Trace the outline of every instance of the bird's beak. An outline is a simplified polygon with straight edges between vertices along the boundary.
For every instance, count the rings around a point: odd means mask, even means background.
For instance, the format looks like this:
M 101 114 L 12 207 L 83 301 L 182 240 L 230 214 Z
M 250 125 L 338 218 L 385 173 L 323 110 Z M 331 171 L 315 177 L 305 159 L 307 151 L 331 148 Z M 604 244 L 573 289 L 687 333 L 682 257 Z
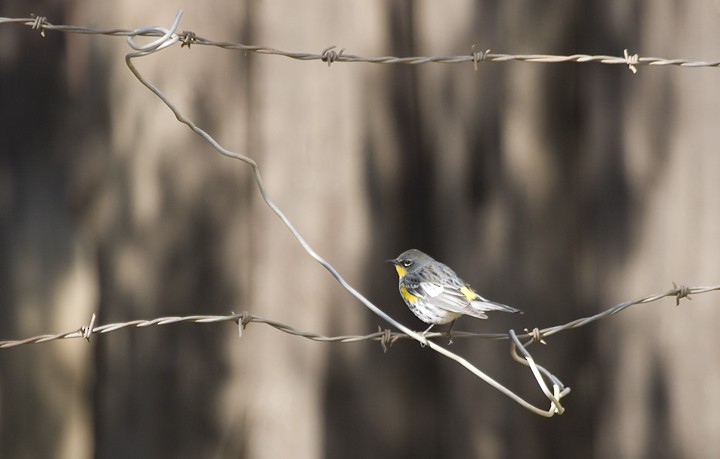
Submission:
M 389 259 L 384 261 L 387 263 L 397 264 L 398 263 L 397 259 Z

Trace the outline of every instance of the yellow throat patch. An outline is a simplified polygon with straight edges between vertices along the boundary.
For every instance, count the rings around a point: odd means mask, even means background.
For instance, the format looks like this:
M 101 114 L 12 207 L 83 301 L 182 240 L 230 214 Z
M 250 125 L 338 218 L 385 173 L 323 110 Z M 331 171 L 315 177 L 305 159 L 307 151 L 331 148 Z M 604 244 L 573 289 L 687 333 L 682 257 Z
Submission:
M 399 275 L 400 278 L 404 277 L 407 272 L 407 271 L 403 266 L 399 265 L 395 264 L 397 265 L 394 265 L 398 275 Z

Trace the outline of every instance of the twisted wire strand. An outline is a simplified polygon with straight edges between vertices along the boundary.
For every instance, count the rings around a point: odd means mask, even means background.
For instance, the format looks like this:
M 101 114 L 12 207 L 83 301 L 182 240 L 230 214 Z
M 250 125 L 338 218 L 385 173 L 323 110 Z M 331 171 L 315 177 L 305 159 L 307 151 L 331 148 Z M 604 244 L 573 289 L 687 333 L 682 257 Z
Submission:
M 269 47 L 214 40 L 201 37 L 191 31 L 186 31 L 176 35 L 185 47 L 190 45 L 211 46 L 231 50 L 267 55 L 274 55 L 302 61 L 311 61 L 318 60 L 330 64 L 336 62 L 352 63 L 401 64 L 417 65 L 432 63 L 449 64 L 472 63 L 476 70 L 479 62 L 570 63 L 596 63 L 614 65 L 626 65 L 636 73 L 636 66 L 673 66 L 694 68 L 699 67 L 720 67 L 720 60 L 709 61 L 674 58 L 652 57 L 648 56 L 642 57 L 637 54 L 630 54 L 626 49 L 623 56 L 579 54 L 566 55 L 493 53 L 489 50 L 477 52 L 473 44 L 468 54 L 444 56 L 363 56 L 346 53 L 344 49 L 339 52 L 334 51 L 335 46 L 330 46 L 320 53 L 306 52 L 291 52 Z M 134 29 L 111 28 L 107 29 L 73 25 L 54 25 L 41 15 L 27 18 L 12 18 L 0 17 L 0 24 L 16 24 L 28 26 L 44 35 L 45 31 L 51 31 L 80 34 L 133 37 L 141 36 L 152 37 L 162 37 L 164 33 L 156 28 Z
M 95 314 L 93 314 L 89 325 L 78 329 L 56 334 L 46 334 L 19 340 L 0 341 L 0 350 L 26 345 L 44 343 L 57 340 L 83 338 L 89 340 L 92 334 L 104 334 L 128 328 L 138 328 L 186 323 L 205 324 L 228 322 L 236 322 L 240 338 L 246 326 L 250 323 L 258 323 L 267 325 L 281 332 L 319 342 L 336 343 L 355 343 L 365 341 L 376 341 L 380 343 L 385 353 L 399 339 L 415 339 L 407 334 L 379 328 L 377 332 L 361 335 L 348 335 L 328 336 L 297 329 L 287 324 L 257 316 L 247 312 L 224 315 L 201 315 L 161 317 L 149 320 L 137 320 L 94 326 Z M 644 304 L 657 301 L 667 297 L 676 297 L 676 307 L 683 298 L 691 300 L 690 296 L 720 290 L 720 285 L 691 287 L 675 285 L 673 289 L 617 304 L 597 314 L 571 321 L 561 325 L 540 329 L 536 328 L 518 336 L 513 329 L 505 333 L 473 333 L 458 331 L 452 332 L 452 338 L 474 338 L 500 340 L 511 340 L 511 357 L 516 361 L 530 368 L 542 391 L 551 403 L 550 410 L 539 413 L 547 417 L 565 412 L 559 400 L 570 392 L 570 388 L 565 386 L 558 378 L 545 368 L 535 363 L 527 348 L 533 342 L 544 342 L 543 338 L 565 331 L 582 327 L 596 321 L 618 313 L 634 305 Z M 450 336 L 447 332 L 427 333 L 426 338 L 431 339 Z M 546 379 L 551 383 L 552 391 L 546 383 Z M 526 339 L 525 344 L 521 343 L 520 339 Z
M 169 316 L 146 320 L 136 320 L 93 326 L 87 326 L 57 334 L 45 334 L 18 340 L 8 340 L 0 341 L 0 349 L 4 349 L 65 339 L 88 338 L 87 334 L 105 334 L 129 328 L 139 328 L 186 323 L 208 324 L 226 322 L 235 322 L 240 328 L 240 337 L 243 330 L 249 323 L 265 324 L 281 332 L 319 342 L 338 343 L 355 343 L 365 341 L 385 341 L 390 344 L 402 339 L 413 339 L 409 335 L 399 332 L 393 332 L 388 329 L 380 329 L 376 332 L 362 335 L 347 335 L 329 336 L 307 331 L 299 330 L 287 324 L 255 315 L 247 312 L 224 315 L 207 315 Z M 634 305 L 651 303 L 667 297 L 676 297 L 677 302 L 682 298 L 692 299 L 688 295 L 696 295 L 720 290 L 720 285 L 715 286 L 677 287 L 670 290 L 650 295 L 634 300 L 620 303 L 594 315 L 570 321 L 564 324 L 531 331 L 516 335 L 518 339 L 530 340 L 524 346 L 567 330 L 576 329 L 615 314 Z M 510 333 L 475 333 L 459 331 L 452 331 L 452 339 L 478 339 L 507 340 L 512 338 Z M 447 332 L 433 332 L 426 335 L 427 339 L 444 338 L 450 337 Z

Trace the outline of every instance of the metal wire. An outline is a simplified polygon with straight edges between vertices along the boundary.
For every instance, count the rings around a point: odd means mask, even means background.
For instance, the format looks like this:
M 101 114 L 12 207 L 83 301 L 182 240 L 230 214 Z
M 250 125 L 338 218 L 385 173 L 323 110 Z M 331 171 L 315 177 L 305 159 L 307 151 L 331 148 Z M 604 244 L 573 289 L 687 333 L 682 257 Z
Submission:
M 676 297 L 676 307 L 684 297 L 691 301 L 690 296 L 720 290 L 720 285 L 692 287 L 674 285 L 673 289 L 618 304 L 597 314 L 568 322 L 564 324 L 541 329 L 535 328 L 531 331 L 526 328 L 524 334 L 517 335 L 513 329 L 505 333 L 487 333 L 483 334 L 455 331 L 451 335 L 446 332 L 427 333 L 426 339 L 449 337 L 453 339 L 472 338 L 500 340 L 511 339 L 511 357 L 516 361 L 529 367 L 545 395 L 551 402 L 550 410 L 542 413 L 562 414 L 564 410 L 559 400 L 570 392 L 570 388 L 565 386 L 560 380 L 545 368 L 535 363 L 527 348 L 532 342 L 541 342 L 545 344 L 544 338 L 568 330 L 579 328 L 617 313 L 634 305 L 650 303 L 668 297 Z M 124 329 L 177 324 L 182 323 L 205 324 L 225 322 L 233 322 L 237 324 L 240 338 L 248 324 L 253 323 L 265 324 L 284 333 L 305 338 L 313 341 L 331 343 L 355 343 L 365 341 L 376 341 L 380 343 L 385 353 L 396 341 L 404 339 L 414 339 L 410 335 L 379 328 L 377 332 L 363 335 L 348 335 L 328 336 L 301 330 L 280 322 L 260 317 L 247 312 L 224 315 L 202 315 L 161 317 L 149 320 L 138 320 L 95 326 L 96 314 L 92 315 L 89 325 L 78 329 L 56 334 L 46 334 L 19 340 L 0 341 L 0 349 L 4 349 L 65 339 L 84 338 L 89 341 L 91 334 L 104 334 Z M 545 381 L 546 377 L 551 383 L 553 389 L 551 392 Z M 528 341 L 521 343 L 521 338 Z
M 441 57 L 361 57 L 334 51 L 334 46 L 326 48 L 321 54 L 287 52 L 270 48 L 207 40 L 199 37 L 193 32 L 175 33 L 183 13 L 179 10 L 170 28 L 146 27 L 132 30 L 120 29 L 95 29 L 77 26 L 53 25 L 41 16 L 30 18 L 0 18 L 0 24 L 16 23 L 28 26 L 44 35 L 46 29 L 70 33 L 93 34 L 127 37 L 128 45 L 134 50 L 125 56 L 126 64 L 135 77 L 169 108 L 178 120 L 204 139 L 222 155 L 244 162 L 252 168 L 255 180 L 262 197 L 267 205 L 282 221 L 308 254 L 320 264 L 352 295 L 367 307 L 402 333 L 383 330 L 367 335 L 329 337 L 302 331 L 281 323 L 255 316 L 246 312 L 224 316 L 208 316 L 164 317 L 151 320 L 141 320 L 96 326 L 94 313 L 88 326 L 69 332 L 52 335 L 43 335 L 21 340 L 0 342 L 0 349 L 69 338 L 89 338 L 94 333 L 107 333 L 125 328 L 186 323 L 210 323 L 230 321 L 238 322 L 240 336 L 245 326 L 252 322 L 265 323 L 283 332 L 317 341 L 336 342 L 379 341 L 385 350 L 399 339 L 410 338 L 455 361 L 484 381 L 535 414 L 547 417 L 564 413 L 560 400 L 571 391 L 560 380 L 544 368 L 536 364 L 527 349 L 530 344 L 567 329 L 576 328 L 616 313 L 634 304 L 651 302 L 667 296 L 674 296 L 679 300 L 691 294 L 697 294 L 720 289 L 720 286 L 708 287 L 676 287 L 670 291 L 619 304 L 599 314 L 541 330 L 536 328 L 518 336 L 512 329 L 506 334 L 472 334 L 453 332 L 452 338 L 475 337 L 512 340 L 511 357 L 530 368 L 541 390 L 552 405 L 546 411 L 531 404 L 480 370 L 465 359 L 427 339 L 445 335 L 435 333 L 424 336 L 399 323 L 366 298 L 346 281 L 332 265 L 316 253 L 286 216 L 269 197 L 263 185 L 258 164 L 250 156 L 225 149 L 215 139 L 184 116 L 162 91 L 144 78 L 133 64 L 133 59 L 150 55 L 180 42 L 181 46 L 204 45 L 264 54 L 278 55 L 299 60 L 321 60 L 329 65 L 335 62 L 360 62 L 394 64 L 455 63 L 472 62 L 476 69 L 479 63 L 488 61 L 559 62 L 595 62 L 627 65 L 635 73 L 637 65 L 675 65 L 687 67 L 717 67 L 720 62 L 673 60 L 632 56 L 625 50 L 624 57 L 579 55 L 566 56 L 493 54 L 488 51 L 476 53 L 473 45 L 470 55 Z M 133 39 L 138 36 L 159 37 L 147 45 L 139 45 Z M 552 393 L 544 379 L 549 380 L 553 388 Z
M 475 45 L 470 46 L 470 52 L 466 54 L 445 56 L 363 56 L 346 53 L 344 49 L 335 52 L 336 46 L 327 47 L 321 53 L 305 52 L 290 52 L 269 47 L 213 40 L 201 37 L 191 31 L 184 31 L 176 36 L 183 46 L 211 46 L 231 50 L 268 55 L 274 55 L 302 61 L 310 61 L 319 60 L 329 65 L 335 62 L 387 64 L 407 64 L 414 65 L 432 63 L 449 64 L 472 63 L 477 71 L 479 63 L 490 62 L 565 63 L 569 62 L 582 63 L 595 63 L 615 65 L 626 65 L 635 73 L 638 66 L 716 67 L 720 67 L 720 60 L 702 61 L 686 59 L 654 57 L 642 57 L 624 50 L 623 56 L 578 54 L 566 55 L 493 53 L 490 49 L 483 51 L 475 51 Z M 45 36 L 45 31 L 52 31 L 68 33 L 134 37 L 138 36 L 163 37 L 164 32 L 155 27 L 130 30 L 117 28 L 111 29 L 104 29 L 72 25 L 57 25 L 50 23 L 44 16 L 34 16 L 27 18 L 12 18 L 0 17 L 0 24 L 18 24 L 28 26 Z
M 399 340 L 413 339 L 410 335 L 379 328 L 377 332 L 363 335 L 347 335 L 329 336 L 307 331 L 299 330 L 289 325 L 246 312 L 223 315 L 169 316 L 146 320 L 136 320 L 94 326 L 96 315 L 92 315 L 90 324 L 73 330 L 55 334 L 45 334 L 23 339 L 0 341 L 0 350 L 26 345 L 43 343 L 58 340 L 82 338 L 89 339 L 92 334 L 105 334 L 129 328 L 139 328 L 186 323 L 207 324 L 211 323 L 234 322 L 239 326 L 239 334 L 242 338 L 244 328 L 251 323 L 265 324 L 282 332 L 314 341 L 332 343 L 355 343 L 365 341 L 377 341 L 388 348 Z M 576 329 L 615 314 L 634 305 L 650 303 L 668 297 L 675 297 L 678 305 L 681 298 L 692 299 L 688 296 L 720 290 L 720 285 L 704 287 L 693 287 L 679 286 L 667 291 L 650 295 L 631 301 L 620 303 L 597 314 L 568 322 L 564 324 L 541 329 L 525 330 L 524 334 L 514 335 L 519 339 L 528 340 L 522 345 L 523 349 L 533 343 L 567 330 Z M 453 331 L 451 335 L 446 332 L 433 332 L 426 335 L 427 339 L 441 338 L 507 340 L 512 338 L 511 333 L 475 333 L 459 331 Z

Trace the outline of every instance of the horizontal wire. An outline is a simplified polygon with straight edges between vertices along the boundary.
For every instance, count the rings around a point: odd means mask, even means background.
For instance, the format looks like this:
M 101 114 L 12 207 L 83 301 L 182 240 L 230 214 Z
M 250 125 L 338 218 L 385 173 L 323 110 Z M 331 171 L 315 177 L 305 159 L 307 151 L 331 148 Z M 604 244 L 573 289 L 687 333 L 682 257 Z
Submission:
M 183 46 L 200 45 L 260 54 L 281 56 L 292 59 L 304 61 L 318 60 L 330 64 L 335 62 L 389 64 L 406 64 L 415 65 L 431 63 L 451 64 L 462 63 L 473 63 L 476 69 L 479 62 L 517 62 L 540 63 L 564 63 L 568 62 L 583 63 L 591 62 L 614 65 L 628 65 L 634 72 L 636 66 L 673 66 L 694 68 L 699 67 L 720 67 L 720 60 L 709 61 L 655 57 L 641 57 L 636 54 L 630 55 L 626 50 L 623 56 L 578 54 L 568 55 L 491 53 L 489 49 L 484 51 L 476 51 L 473 44 L 470 52 L 462 55 L 440 56 L 413 56 L 409 57 L 387 56 L 362 56 L 345 53 L 344 48 L 339 52 L 335 51 L 336 46 L 330 46 L 320 53 L 304 52 L 290 52 L 268 47 L 213 40 L 201 37 L 190 31 L 185 31 L 177 35 Z M 12 18 L 0 17 L 0 24 L 18 24 L 28 26 L 43 33 L 48 30 L 67 33 L 133 37 L 138 36 L 161 37 L 162 33 L 156 30 L 133 30 L 116 28 L 106 29 L 72 25 L 54 25 L 41 15 L 28 18 Z
M 329 336 L 297 329 L 289 325 L 252 314 L 247 312 L 224 315 L 207 315 L 169 316 L 146 320 L 134 320 L 89 327 L 84 326 L 77 329 L 56 334 L 45 334 L 19 340 L 10 340 L 0 341 L 0 349 L 4 349 L 65 339 L 88 338 L 90 334 L 105 334 L 128 328 L 138 328 L 185 323 L 205 324 L 227 322 L 237 323 L 241 331 L 250 323 L 258 323 L 267 325 L 284 333 L 320 342 L 337 343 L 355 343 L 363 341 L 379 341 L 386 349 L 400 339 L 412 339 L 409 335 L 399 332 L 393 332 L 389 329 L 380 329 L 376 332 L 362 335 L 347 335 Z M 715 286 L 677 287 L 667 291 L 650 295 L 631 301 L 620 303 L 597 314 L 574 320 L 564 324 L 531 331 L 517 335 L 518 338 L 530 340 L 526 346 L 532 341 L 538 341 L 561 332 L 582 327 L 596 321 L 617 313 L 634 305 L 650 303 L 668 297 L 675 297 L 677 302 L 683 298 L 692 299 L 688 296 L 720 290 L 720 285 Z M 428 339 L 445 337 L 502 340 L 511 339 L 511 333 L 475 333 L 454 331 L 450 334 L 446 332 L 433 332 L 426 335 Z

